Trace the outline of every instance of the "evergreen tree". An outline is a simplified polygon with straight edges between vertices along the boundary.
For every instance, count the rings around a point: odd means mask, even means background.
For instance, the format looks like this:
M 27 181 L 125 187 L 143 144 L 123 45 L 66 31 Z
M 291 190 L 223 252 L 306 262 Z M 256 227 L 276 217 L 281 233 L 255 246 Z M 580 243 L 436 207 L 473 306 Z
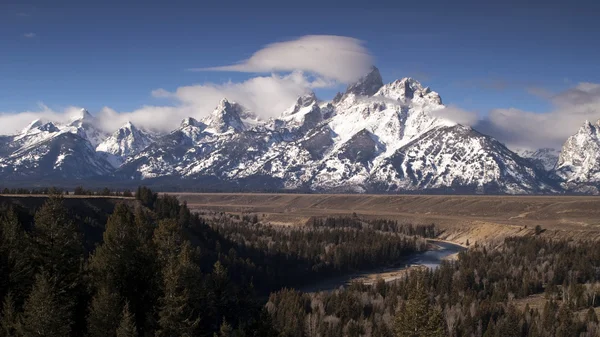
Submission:
M 157 257 L 159 262 L 163 268 L 167 264 L 178 255 L 184 240 L 183 237 L 181 227 L 175 219 L 167 219 L 159 221 L 158 226 L 154 233 L 153 240 L 157 253 Z
M 215 336 L 218 337 L 232 337 L 233 335 L 233 329 L 229 323 L 225 320 L 224 320 L 220 327 L 218 335 L 215 332 Z
M 17 313 L 15 308 L 15 304 L 10 293 L 5 298 L 3 302 L 2 310 L 0 316 L 0 337 L 9 337 L 16 336 L 17 330 Z
M 69 302 L 73 302 L 74 291 L 80 284 L 80 268 L 83 256 L 83 247 L 78 228 L 74 223 L 63 203 L 62 196 L 52 195 L 35 214 L 32 239 L 33 243 L 33 260 L 36 267 L 47 272 L 52 279 L 56 282 L 57 292 L 62 295 L 66 295 Z
M 96 250 L 90 261 L 90 268 L 93 281 L 98 288 L 104 286 L 115 291 L 122 298 L 129 301 L 129 309 L 133 312 L 136 319 L 136 326 L 141 330 L 148 330 L 151 324 L 152 310 L 158 296 L 155 260 L 148 242 L 143 241 L 136 225 L 133 213 L 125 204 L 117 204 L 112 215 L 109 217 L 103 237 L 103 243 Z
M 428 336 L 429 330 L 429 323 L 430 319 L 429 310 L 429 302 L 426 290 L 422 280 L 418 280 L 416 286 L 411 291 L 404 307 L 398 312 L 395 323 L 396 337 L 423 337 Z
M 442 337 L 446 336 L 445 327 L 445 323 L 441 309 L 436 307 L 431 310 L 427 325 L 427 330 L 425 336 L 430 337 Z
M 52 285 L 56 283 L 55 281 L 50 279 L 47 273 L 41 273 L 36 276 L 36 281 L 29 297 L 25 303 L 23 310 L 22 319 L 19 325 L 19 332 L 22 337 L 37 337 L 41 336 L 48 337 L 64 337 L 69 335 L 70 331 L 71 315 L 65 308 L 56 295 L 56 290 Z
M 12 299 L 19 308 L 23 303 L 32 285 L 34 271 L 30 259 L 30 248 L 28 238 L 23 230 L 16 213 L 12 207 L 5 210 L 0 210 L 0 302 L 9 291 L 13 294 Z
M 441 337 L 446 336 L 443 315 L 440 309 L 436 307 L 431 308 L 425 284 L 423 277 L 419 277 L 409 294 L 408 299 L 398 312 L 395 323 L 396 337 Z
M 126 302 L 123 309 L 121 321 L 116 331 L 116 337 L 134 337 L 138 336 L 135 323 L 135 318 L 131 312 L 129 308 L 129 304 L 130 303 Z
M 194 307 L 201 301 L 194 299 L 192 290 L 200 284 L 200 273 L 199 268 L 195 265 L 191 259 L 191 248 L 188 242 L 185 242 L 178 256 L 171 258 L 171 261 L 163 266 L 163 282 L 164 294 L 161 300 L 161 308 L 159 314 L 159 329 L 156 335 L 160 337 L 165 336 L 195 336 L 199 325 L 200 319 L 198 316 L 198 309 Z
M 50 196 L 35 214 L 33 230 L 32 229 L 31 265 L 39 272 L 47 273 L 48 280 L 52 280 L 52 286 L 59 302 L 65 311 L 71 315 L 66 320 L 74 324 L 73 328 L 77 330 L 85 328 L 85 314 L 84 310 L 75 310 L 76 306 L 82 309 L 88 306 L 85 302 L 85 290 L 82 277 L 83 254 L 84 250 L 79 230 L 64 204 L 62 196 L 54 194 Z
M 97 293 L 91 301 L 88 319 L 88 337 L 98 337 L 115 336 L 117 326 L 119 325 L 121 313 L 121 308 L 119 296 L 115 293 L 108 290 L 107 287 L 101 287 Z

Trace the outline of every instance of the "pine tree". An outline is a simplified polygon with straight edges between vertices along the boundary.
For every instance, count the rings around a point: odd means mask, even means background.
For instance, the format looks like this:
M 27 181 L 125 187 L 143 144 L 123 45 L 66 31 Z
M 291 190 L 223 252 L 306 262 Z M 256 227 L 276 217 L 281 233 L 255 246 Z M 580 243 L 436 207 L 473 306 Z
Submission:
M 198 316 L 198 310 L 195 306 L 201 302 L 199 298 L 194 298 L 192 290 L 200 283 L 200 270 L 191 259 L 192 252 L 189 242 L 185 242 L 178 256 L 172 258 L 170 262 L 163 266 L 163 281 L 164 295 L 161 299 L 161 308 L 159 314 L 159 322 L 160 328 L 157 332 L 157 336 L 195 336 L 199 325 L 200 319 Z
M 12 298 L 12 294 L 8 294 L 3 301 L 3 305 L 0 317 L 0 337 L 9 337 L 16 336 L 17 330 L 17 313 L 15 308 L 15 304 Z
M 136 318 L 136 324 L 142 331 L 146 329 L 148 324 L 151 324 L 152 311 L 158 296 L 155 258 L 152 254 L 153 249 L 148 246 L 149 242 L 144 242 L 136 225 L 133 213 L 125 204 L 117 204 L 112 215 L 109 217 L 103 237 L 103 243 L 96 250 L 90 261 L 90 269 L 94 285 L 98 288 L 104 286 L 115 291 L 122 298 L 129 301 L 130 309 Z
M 153 241 L 156 248 L 158 260 L 163 267 L 179 254 L 183 241 L 183 237 L 181 228 L 176 220 L 172 219 L 160 220 L 153 237 Z
M 24 232 L 14 209 L 12 207 L 0 212 L 0 302 L 9 291 L 13 294 L 12 299 L 18 307 L 22 305 L 32 285 L 34 272 L 30 259 L 30 247 L 28 237 Z
M 80 268 L 83 256 L 83 247 L 81 237 L 77 228 L 63 203 L 62 196 L 52 195 L 35 214 L 33 233 L 33 261 L 38 270 L 44 270 L 56 282 L 57 292 L 68 296 L 64 299 L 73 305 L 75 289 L 80 285 Z
M 426 290 L 422 280 L 418 280 L 416 286 L 411 291 L 404 307 L 398 312 L 395 324 L 396 337 L 416 337 L 427 336 L 429 320 L 429 302 Z
M 233 335 L 233 329 L 229 323 L 225 320 L 224 320 L 220 327 L 218 335 L 215 332 L 215 336 L 222 337 L 232 337 Z
M 130 303 L 126 302 L 123 309 L 121 321 L 116 331 L 116 337 L 134 337 L 139 336 L 136 329 L 135 320 L 134 316 L 129 309 L 129 304 Z
M 440 308 L 436 307 L 430 311 L 429 315 L 429 319 L 427 325 L 427 331 L 425 336 L 430 337 L 442 337 L 446 336 L 445 325 L 443 314 Z
M 91 301 L 88 319 L 88 337 L 97 337 L 114 336 L 116 332 L 116 329 L 120 321 L 120 314 L 121 308 L 119 296 L 115 293 L 108 290 L 107 287 L 101 287 L 97 293 Z
M 48 337 L 61 337 L 68 336 L 70 332 L 71 315 L 65 308 L 56 295 L 56 290 L 52 285 L 53 283 L 45 272 L 36 276 L 36 280 L 31 293 L 24 306 L 23 310 L 22 319 L 19 325 L 19 331 L 21 336 L 26 337 L 37 337 L 41 336 Z

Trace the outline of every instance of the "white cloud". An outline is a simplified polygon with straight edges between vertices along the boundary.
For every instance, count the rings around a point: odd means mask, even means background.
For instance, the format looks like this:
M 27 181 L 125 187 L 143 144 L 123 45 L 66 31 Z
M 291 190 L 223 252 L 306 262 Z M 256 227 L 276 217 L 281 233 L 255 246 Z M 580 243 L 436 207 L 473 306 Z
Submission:
M 133 111 L 122 111 L 118 112 L 108 106 L 95 114 L 98 118 L 101 128 L 111 132 L 129 121 L 140 127 L 160 131 L 169 131 L 177 127 L 183 118 L 190 117 L 200 119 L 209 115 L 223 98 L 237 102 L 264 119 L 277 116 L 296 102 L 297 98 L 314 88 L 326 86 L 331 84 L 323 79 L 306 77 L 302 72 L 297 71 L 284 76 L 273 74 L 269 76 L 254 77 L 242 82 L 227 82 L 223 84 L 205 84 L 179 87 L 173 92 L 163 89 L 152 90 L 153 97 L 169 99 L 171 105 L 155 106 L 147 105 Z M 78 108 L 69 108 L 62 111 L 54 111 L 41 105 L 39 111 L 0 114 L 0 134 L 11 134 L 21 129 L 37 118 L 47 121 L 65 122 L 78 112 Z
M 368 72 L 372 63 L 372 56 L 359 40 L 348 37 L 328 35 L 311 35 L 301 37 L 295 40 L 270 44 L 255 53 L 248 59 L 237 64 L 215 67 L 190 69 L 197 71 L 213 70 L 218 71 L 254 72 L 277 72 L 302 71 L 317 74 L 327 79 L 347 84 L 356 80 Z
M 504 142 L 511 147 L 535 148 L 548 147 L 560 148 L 568 137 L 574 134 L 583 124 L 584 120 L 597 121 L 600 117 L 600 84 L 590 83 L 580 83 L 574 87 L 557 94 L 552 94 L 545 90 L 528 90 L 532 93 L 548 99 L 554 107 L 551 111 L 544 113 L 529 112 L 517 109 L 495 109 L 490 112 L 487 119 L 477 126 L 484 132 L 493 136 Z
M 441 109 L 433 111 L 432 114 L 437 117 L 445 119 L 457 123 L 464 125 L 471 126 L 477 123 L 479 119 L 479 116 L 476 112 L 468 111 L 452 105 L 450 105 Z
M 37 37 L 37 34 L 32 32 L 27 32 L 29 33 L 25 33 L 24 32 L 23 37 L 28 38 L 33 38 Z
M 171 130 L 177 126 L 183 118 L 189 117 L 202 118 L 210 114 L 222 98 L 237 102 L 265 119 L 279 115 L 297 101 L 298 96 L 302 95 L 315 88 L 331 87 L 341 83 L 347 83 L 357 79 L 369 71 L 372 62 L 370 54 L 358 39 L 339 36 L 314 35 L 302 37 L 292 41 L 273 43 L 258 51 L 249 59 L 241 64 L 210 69 L 221 70 L 251 72 L 266 72 L 272 75 L 254 77 L 242 82 L 209 83 L 180 87 L 173 91 L 158 88 L 151 93 L 153 97 L 167 99 L 167 103 L 161 106 L 151 105 L 143 106 L 133 111 L 116 111 L 108 106 L 96 113 L 102 127 L 109 131 L 113 131 L 128 121 L 144 128 L 166 131 Z M 0 134 L 10 134 L 24 127 L 37 118 L 50 121 L 67 121 L 72 114 L 71 108 L 60 111 L 54 111 L 46 107 L 34 112 L 10 113 L 0 113 Z M 32 38 L 37 35 L 28 32 L 25 37 Z
M 38 110 L 27 111 L 16 113 L 0 113 L 0 134 L 13 134 L 18 132 L 33 121 L 38 119 L 44 122 L 51 122 L 64 123 L 68 122 L 71 117 L 80 113 L 81 108 L 72 106 L 70 106 L 62 110 L 58 111 L 53 110 L 43 104 L 40 103 Z

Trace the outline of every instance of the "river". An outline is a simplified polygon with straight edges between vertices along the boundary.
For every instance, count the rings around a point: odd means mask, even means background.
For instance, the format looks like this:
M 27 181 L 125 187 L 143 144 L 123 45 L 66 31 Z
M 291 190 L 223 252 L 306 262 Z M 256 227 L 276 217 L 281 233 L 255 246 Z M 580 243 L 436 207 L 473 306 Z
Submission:
M 392 281 L 402 276 L 410 266 L 422 266 L 435 269 L 441 264 L 444 259 L 465 249 L 465 248 L 459 245 L 447 242 L 433 241 L 430 241 L 431 249 L 421 252 L 415 253 L 407 257 L 392 267 L 383 267 L 357 273 L 327 279 L 311 285 L 303 287 L 298 290 L 305 292 L 332 291 L 342 286 L 346 286 L 353 282 L 359 281 L 368 284 L 373 284 L 378 277 L 382 278 L 387 282 Z

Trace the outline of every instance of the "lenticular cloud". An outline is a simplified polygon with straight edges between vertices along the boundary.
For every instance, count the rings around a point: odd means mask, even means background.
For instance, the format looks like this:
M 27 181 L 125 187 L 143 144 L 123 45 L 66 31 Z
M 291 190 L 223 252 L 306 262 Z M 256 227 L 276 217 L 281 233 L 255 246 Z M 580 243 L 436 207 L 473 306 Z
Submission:
M 205 68 L 190 69 L 196 71 L 225 71 L 248 72 L 281 72 L 302 71 L 316 74 L 323 77 L 343 83 L 353 82 L 369 71 L 372 61 L 372 56 L 360 40 L 350 37 L 327 35 L 310 35 L 289 41 L 273 43 L 256 52 L 248 59 L 237 64 Z

